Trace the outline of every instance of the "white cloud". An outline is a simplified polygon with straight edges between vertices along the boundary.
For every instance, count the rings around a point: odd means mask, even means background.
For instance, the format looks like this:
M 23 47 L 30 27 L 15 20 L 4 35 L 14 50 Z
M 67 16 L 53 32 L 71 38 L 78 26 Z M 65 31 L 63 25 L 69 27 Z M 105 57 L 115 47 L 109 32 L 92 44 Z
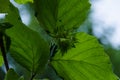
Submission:
M 10 0 L 13 5 L 19 9 L 21 18 L 24 24 L 28 25 L 30 21 L 30 15 L 26 8 L 26 6 L 21 4 L 17 4 L 14 0 Z
M 106 34 L 103 32 L 103 28 L 104 29 L 108 30 L 106 29 L 111 27 L 111 26 L 115 28 L 113 31 L 114 31 L 113 34 L 108 37 L 109 41 L 113 44 L 114 47 L 116 47 L 120 45 L 120 0 L 97 0 L 99 1 L 94 1 L 92 6 L 93 10 L 93 14 L 92 14 L 94 22 L 95 21 L 99 21 L 101 22 L 97 22 L 93 23 L 97 25 L 93 26 L 96 28 L 94 30 L 96 35 L 98 34 L 96 34 L 97 32 L 95 31 L 100 31 L 102 35 L 103 34 Z M 101 23 L 102 21 L 102 25 Z M 99 35 L 100 37 L 100 34 Z

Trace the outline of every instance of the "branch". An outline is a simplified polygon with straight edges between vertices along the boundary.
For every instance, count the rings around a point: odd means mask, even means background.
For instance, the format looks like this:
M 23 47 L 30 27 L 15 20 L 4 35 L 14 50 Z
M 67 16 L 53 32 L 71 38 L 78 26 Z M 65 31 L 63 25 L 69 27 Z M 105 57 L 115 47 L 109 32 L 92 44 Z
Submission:
M 32 79 L 34 78 L 36 74 L 34 74 L 32 73 L 30 80 L 34 80 Z
M 8 61 L 7 60 L 6 53 L 4 45 L 3 36 L 3 34 L 0 34 L 0 42 L 1 50 L 4 62 L 6 69 L 7 72 L 9 69 Z

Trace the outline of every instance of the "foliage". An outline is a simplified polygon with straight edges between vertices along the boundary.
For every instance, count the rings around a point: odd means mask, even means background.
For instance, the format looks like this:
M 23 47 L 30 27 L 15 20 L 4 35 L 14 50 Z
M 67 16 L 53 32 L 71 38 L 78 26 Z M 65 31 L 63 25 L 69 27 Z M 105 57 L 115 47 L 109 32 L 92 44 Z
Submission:
M 0 65 L 4 63 L 3 62 L 2 57 L 4 60 L 4 62 L 7 63 L 7 57 L 4 57 L 8 54 L 5 54 L 9 52 L 12 58 L 21 66 L 28 70 L 31 75 L 28 79 L 24 79 L 24 77 L 22 77 L 27 75 L 28 74 L 25 75 L 16 73 L 14 69 L 9 69 L 9 65 L 5 64 L 5 66 L 8 66 L 7 73 L 5 79 L 6 80 L 35 80 L 39 79 L 46 80 L 44 79 L 59 80 L 79 80 L 77 79 L 84 80 L 118 80 L 118 78 L 112 71 L 111 63 L 108 56 L 107 55 L 104 51 L 103 47 L 99 44 L 96 38 L 83 32 L 77 32 L 77 30 L 82 23 L 83 23 L 87 16 L 90 8 L 90 4 L 88 0 L 69 0 L 71 1 L 65 0 L 33 0 L 35 1 L 29 0 L 14 0 L 20 4 L 22 3 L 26 4 L 28 2 L 33 2 L 28 4 L 33 8 L 34 13 L 33 15 L 36 21 L 39 22 L 39 27 L 29 27 L 22 23 L 19 13 L 18 9 L 11 4 L 9 0 L 0 0 L 0 13 L 7 13 L 4 22 L 10 24 L 8 25 L 3 25 L 4 23 L 1 23 L 0 28 L 0 33 L 4 34 L 0 37 L 1 41 L 0 44 L 4 45 L 0 45 L 1 51 L 0 60 Z M 42 33 L 38 31 L 42 28 L 49 38 L 44 38 Z M 2 38 L 6 36 L 10 38 L 9 40 L 4 40 L 6 39 Z M 51 78 L 53 77 L 47 75 L 57 76 L 55 77 L 57 78 Z M 9 25 L 13 26 L 9 28 Z M 10 44 L 5 44 L 8 43 Z
M 9 69 L 9 70 L 6 75 L 5 80 L 24 80 L 21 76 L 21 79 L 18 74 L 12 69 Z
M 14 0 L 20 4 L 24 4 L 29 2 L 33 2 L 33 0 Z
M 65 78 L 65 80 L 69 80 L 71 79 L 75 80 L 79 79 L 88 80 L 112 80 L 116 79 L 116 77 L 111 75 L 112 74 L 114 74 L 109 71 L 111 69 L 110 66 L 111 65 L 108 57 L 104 52 L 104 51 L 101 45 L 100 46 L 98 42 L 97 42 L 95 37 L 90 36 L 84 33 L 78 33 L 76 37 L 78 38 L 78 43 L 75 44 L 76 47 L 72 49 L 69 50 L 64 56 L 60 56 L 60 52 L 57 53 L 53 59 L 52 63 L 55 68 L 58 72 L 59 74 Z M 107 76 L 108 74 L 112 76 Z M 98 73 L 99 71 L 99 75 Z
M 1 67 L 3 63 L 3 59 L 0 51 L 0 65 Z

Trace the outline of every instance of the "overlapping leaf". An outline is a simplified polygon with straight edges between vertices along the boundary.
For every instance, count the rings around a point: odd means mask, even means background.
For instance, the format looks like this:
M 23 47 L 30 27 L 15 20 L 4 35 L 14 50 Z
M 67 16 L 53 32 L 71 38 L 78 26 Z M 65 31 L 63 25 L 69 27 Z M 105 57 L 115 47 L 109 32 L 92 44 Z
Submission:
M 35 13 L 35 15 L 39 21 L 41 26 L 45 28 L 44 29 L 48 32 L 54 33 L 55 35 L 54 31 L 58 30 L 56 29 L 60 30 L 62 27 L 63 31 L 65 28 L 65 30 L 69 30 L 70 28 L 70 30 L 74 28 L 78 28 L 79 27 L 81 23 L 83 23 L 87 15 L 88 11 L 90 7 L 89 1 L 87 0 L 34 0 L 35 10 L 36 8 Z
M 18 80 L 19 78 L 18 74 L 12 69 L 10 69 L 7 73 L 6 78 L 5 76 L 5 80 Z
M 36 32 L 30 29 L 23 24 L 20 18 L 18 10 L 12 5 L 11 4 L 6 6 L 9 6 L 8 16 L 7 14 L 6 17 L 5 21 L 8 22 L 14 26 L 6 31 L 7 35 L 11 38 L 11 46 L 10 51 L 11 55 L 15 60 L 17 62 L 28 70 L 35 74 L 39 71 L 42 70 L 40 71 L 44 70 L 46 64 L 49 56 L 49 49 L 48 45 L 44 39 L 42 39 L 42 37 Z
M 28 2 L 33 2 L 33 0 L 15 0 L 16 2 L 20 4 L 24 4 Z
M 5 80 L 24 80 L 24 78 L 20 77 L 19 76 L 13 69 L 9 69 L 9 72 L 8 70 L 6 77 L 5 75 Z
M 13 6 L 10 2 L 9 0 L 1 0 L 2 2 L 1 4 L 0 2 L 1 6 L 2 4 L 6 4 L 2 6 L 5 7 L 7 7 L 7 9 L 3 9 L 4 8 L 0 7 L 1 11 L 0 12 L 3 10 L 4 10 L 4 14 L 5 12 L 6 14 L 5 18 L 6 16 L 7 18 L 6 17 L 3 24 L 2 22 L 1 25 L 4 24 L 1 28 L 0 26 L 0 29 L 5 29 L 3 30 L 10 28 L 12 25 L 13 27 L 16 22 L 16 25 L 18 21 L 21 22 L 21 19 L 20 18 L 18 9 Z M 5 25 L 8 24 L 8 26 Z
M 0 13 L 6 13 L 9 9 L 9 4 L 10 6 L 9 0 L 0 0 Z
M 17 24 L 19 25 L 15 24 L 17 25 L 15 26 L 6 32 L 8 33 L 8 34 L 11 38 L 12 43 L 11 46 L 11 54 L 12 56 L 16 61 L 27 69 L 31 71 L 31 72 L 35 72 L 36 73 L 39 69 L 43 70 L 43 68 L 44 68 L 47 61 L 48 60 L 49 52 L 48 44 L 35 32 L 26 27 L 22 24 Z
M 75 43 L 75 48 L 70 49 L 66 54 L 63 55 L 65 56 L 61 56 L 61 53 L 59 52 L 56 54 L 51 63 L 52 63 L 52 64 L 56 70 L 59 75 L 63 78 L 65 79 L 63 80 L 79 80 L 77 79 L 82 80 L 118 80 L 118 79 L 114 74 L 112 71 L 111 64 L 109 58 L 105 53 L 102 46 L 99 44 L 95 37 L 93 37 L 84 33 L 79 33 L 76 35 L 78 42 L 79 43 Z

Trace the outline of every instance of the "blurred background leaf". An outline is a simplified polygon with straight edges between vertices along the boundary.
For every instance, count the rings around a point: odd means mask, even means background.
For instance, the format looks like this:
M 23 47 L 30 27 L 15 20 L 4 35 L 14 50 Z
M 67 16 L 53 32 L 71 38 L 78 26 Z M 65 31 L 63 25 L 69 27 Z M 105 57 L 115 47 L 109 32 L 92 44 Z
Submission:
M 29 2 L 33 2 L 33 0 L 15 0 L 16 2 L 20 4 L 24 4 Z

